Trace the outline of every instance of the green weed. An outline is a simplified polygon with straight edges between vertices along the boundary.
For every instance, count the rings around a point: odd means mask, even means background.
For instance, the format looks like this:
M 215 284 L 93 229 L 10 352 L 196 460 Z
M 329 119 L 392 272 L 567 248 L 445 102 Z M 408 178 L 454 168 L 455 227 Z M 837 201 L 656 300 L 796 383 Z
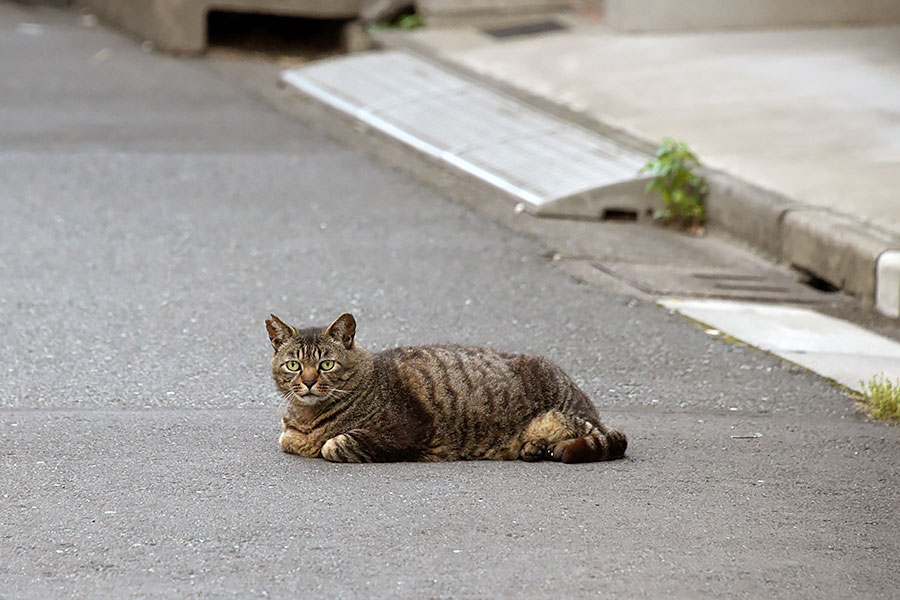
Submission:
M 662 222 L 686 228 L 697 227 L 705 221 L 704 200 L 708 190 L 706 180 L 695 171 L 702 166 L 700 161 L 684 142 L 667 137 L 658 148 L 655 159 L 647 163 L 638 173 L 650 173 L 654 177 L 646 186 L 646 191 L 659 193 L 663 199 L 663 208 L 656 212 L 655 217 Z
M 420 15 L 414 12 L 412 13 L 404 13 L 389 22 L 372 23 L 367 26 L 367 31 L 371 33 L 387 29 L 395 28 L 409 30 L 424 26 L 424 21 Z
M 873 378 L 868 382 L 860 381 L 863 391 L 863 397 L 859 404 L 874 418 L 896 424 L 900 424 L 900 380 L 893 381 L 881 375 Z
M 412 29 L 424 26 L 424 22 L 421 16 L 416 13 L 402 15 L 394 22 L 394 26 L 403 29 Z

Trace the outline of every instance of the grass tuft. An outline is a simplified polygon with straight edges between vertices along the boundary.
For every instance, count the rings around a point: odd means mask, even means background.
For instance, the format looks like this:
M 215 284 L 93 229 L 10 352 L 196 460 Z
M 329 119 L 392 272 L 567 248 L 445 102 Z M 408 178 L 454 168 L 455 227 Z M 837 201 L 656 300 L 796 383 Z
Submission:
M 900 380 L 893 381 L 881 375 L 875 376 L 868 382 L 860 381 L 863 391 L 863 397 L 860 403 L 865 410 L 874 418 L 894 424 L 900 424 Z

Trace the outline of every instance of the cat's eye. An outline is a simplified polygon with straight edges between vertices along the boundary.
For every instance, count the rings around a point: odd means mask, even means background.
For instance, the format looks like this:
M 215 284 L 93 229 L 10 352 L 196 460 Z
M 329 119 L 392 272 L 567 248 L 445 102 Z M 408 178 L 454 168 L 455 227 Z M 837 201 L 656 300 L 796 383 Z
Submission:
M 286 362 L 284 366 L 290 371 L 291 371 L 295 372 L 300 370 L 301 366 L 299 362 L 295 360 L 291 360 Z
M 321 361 L 319 366 L 322 371 L 328 371 L 334 368 L 335 364 L 335 361 L 331 360 L 324 360 L 322 361 Z

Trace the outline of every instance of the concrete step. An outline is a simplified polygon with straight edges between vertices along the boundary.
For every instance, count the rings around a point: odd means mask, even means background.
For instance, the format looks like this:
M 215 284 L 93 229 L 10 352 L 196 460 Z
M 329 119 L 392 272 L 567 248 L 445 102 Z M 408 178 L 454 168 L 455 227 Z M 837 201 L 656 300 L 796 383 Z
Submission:
M 637 174 L 649 157 L 616 144 L 610 139 L 534 109 L 528 105 L 406 51 L 364 53 L 322 61 L 283 72 L 282 80 L 301 92 L 437 160 L 451 169 L 461 170 L 490 185 L 533 214 L 565 217 L 600 218 L 612 211 L 644 217 L 660 206 L 658 198 L 644 192 L 646 178 Z

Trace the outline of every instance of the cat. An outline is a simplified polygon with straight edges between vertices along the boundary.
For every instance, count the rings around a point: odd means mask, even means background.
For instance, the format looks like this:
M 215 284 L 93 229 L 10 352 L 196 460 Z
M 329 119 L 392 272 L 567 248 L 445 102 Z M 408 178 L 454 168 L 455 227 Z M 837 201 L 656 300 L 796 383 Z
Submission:
M 356 322 L 352 314 L 344 313 L 329 326 L 298 329 L 272 315 L 265 323 L 274 352 L 271 364 L 273 378 L 285 402 L 279 445 L 284 452 L 342 462 L 439 461 L 482 459 L 554 460 L 569 463 L 609 460 L 623 457 L 628 443 L 624 434 L 603 424 L 593 403 L 559 367 L 544 357 L 498 352 L 487 348 L 449 345 L 395 348 L 372 354 L 355 342 Z

